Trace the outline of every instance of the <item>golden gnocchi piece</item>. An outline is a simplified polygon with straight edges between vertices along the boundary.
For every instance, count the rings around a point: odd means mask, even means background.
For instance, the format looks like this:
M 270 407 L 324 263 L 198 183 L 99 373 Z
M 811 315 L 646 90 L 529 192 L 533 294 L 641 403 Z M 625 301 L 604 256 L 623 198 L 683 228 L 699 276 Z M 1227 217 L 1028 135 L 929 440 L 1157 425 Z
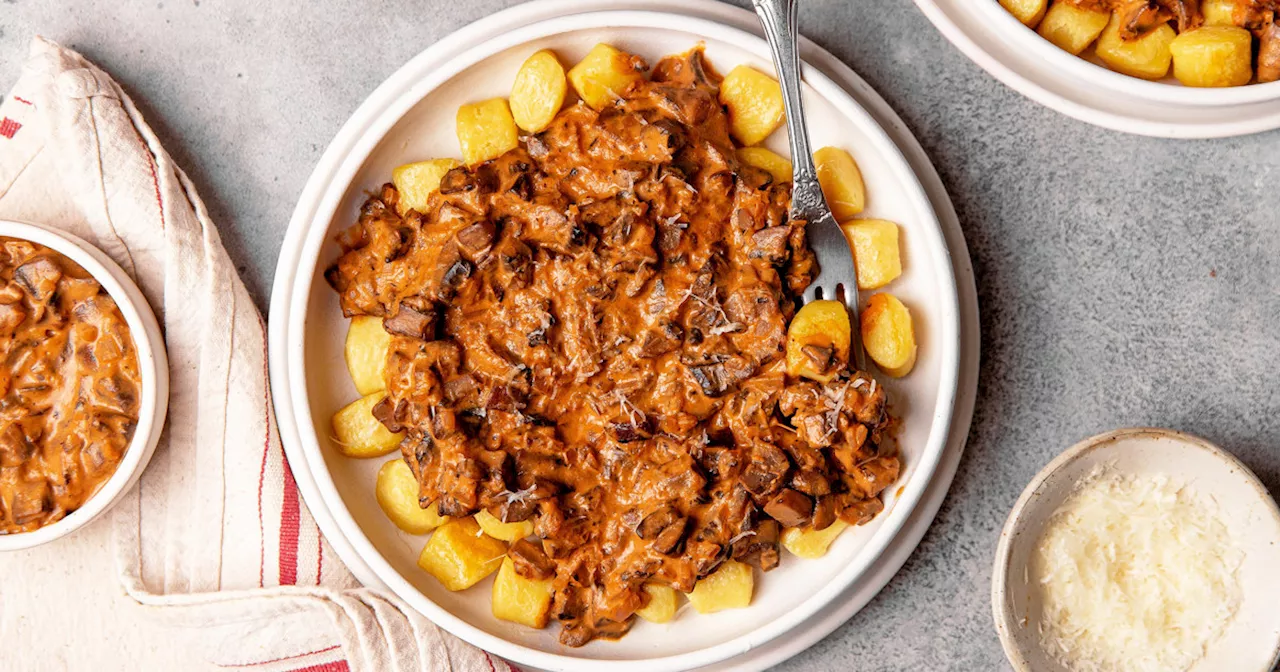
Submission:
M 861 316 L 861 334 L 866 353 L 887 375 L 897 378 L 905 376 L 914 367 L 917 351 L 912 317 L 904 304 L 891 294 L 881 293 L 872 296 Z
M 876 219 L 853 220 L 842 225 L 850 242 L 854 255 L 859 289 L 866 290 L 877 289 L 887 285 L 901 275 L 902 269 L 899 242 L 899 232 L 897 223 Z
M 493 615 L 499 619 L 520 624 L 537 629 L 543 629 L 548 623 L 553 593 L 552 580 L 534 580 L 520 576 L 515 570 L 511 557 L 505 557 L 502 561 L 492 588 L 491 607 Z
M 838 301 L 820 300 L 805 304 L 794 316 L 789 326 L 786 344 L 786 363 L 789 376 L 803 377 L 824 383 L 834 379 L 847 363 L 851 339 L 851 324 L 846 306 Z
M 334 438 L 342 454 L 354 458 L 364 458 L 381 457 L 397 449 L 403 437 L 401 433 L 393 433 L 387 430 L 385 426 L 373 416 L 372 410 L 386 395 L 381 391 L 366 396 L 344 407 L 334 414 L 331 421 Z
M 607 44 L 599 43 L 583 59 L 568 72 L 568 79 L 581 99 L 594 109 L 600 110 L 620 99 L 620 93 L 626 90 L 632 83 L 642 80 L 647 66 L 643 60 L 637 56 L 621 51 Z
M 470 587 L 499 569 L 506 552 L 506 544 L 484 534 L 474 519 L 468 517 L 452 519 L 436 529 L 421 552 L 418 561 L 419 567 L 440 581 L 446 589 L 456 592 Z
M 506 523 L 491 514 L 487 510 L 481 509 L 475 516 L 476 520 L 480 527 L 487 535 L 500 540 L 510 542 L 532 536 L 534 529 L 532 520 Z
M 1205 26 L 1198 29 L 1179 34 L 1169 45 L 1172 58 L 1174 75 L 1183 85 L 1195 87 L 1227 87 L 1248 84 L 1253 77 L 1253 35 L 1247 30 L 1233 26 Z
M 1203 26 L 1238 26 L 1235 16 L 1238 0 L 1202 0 L 1200 9 L 1204 22 Z
M 720 101 L 728 110 L 731 134 L 743 145 L 750 146 L 759 144 L 775 131 L 784 121 L 784 107 L 782 94 L 779 83 L 773 78 L 745 65 L 739 65 L 729 72 L 721 82 L 719 96 Z
M 763 147 L 745 147 L 737 150 L 736 154 L 739 160 L 748 165 L 764 170 L 770 174 L 776 183 L 790 183 L 793 178 L 793 170 L 792 163 L 786 158 Z
M 792 554 L 805 559 L 816 559 L 825 555 L 834 541 L 850 524 L 840 519 L 836 519 L 832 524 L 821 530 L 815 530 L 809 527 L 795 528 L 786 528 L 781 535 L 781 544 Z
M 1170 47 L 1177 34 L 1169 24 L 1161 24 L 1136 39 L 1126 40 L 1121 36 L 1121 14 L 1115 13 L 1095 44 L 1095 53 L 1111 69 L 1130 76 L 1151 80 L 1161 79 L 1168 74 L 1172 58 Z
M 1000 4 L 1017 19 L 1025 25 L 1034 29 L 1044 17 L 1048 6 L 1047 0 L 1000 0 Z
M 362 395 L 367 395 L 384 390 L 386 386 L 385 378 L 386 360 L 391 337 L 384 329 L 380 318 L 369 316 L 355 316 L 350 322 L 344 346 L 344 357 L 350 374 L 358 393 Z
M 495 98 L 486 101 L 460 106 L 456 116 L 456 131 L 463 159 L 467 165 L 472 166 L 496 158 L 518 146 L 518 130 L 507 101 L 502 98 Z
M 1054 2 L 1049 8 L 1038 26 L 1037 32 L 1043 37 L 1060 48 L 1074 55 L 1078 55 L 1097 39 L 1107 25 L 1110 16 L 1109 12 L 1080 8 L 1068 2 Z
M 459 161 L 452 159 L 434 159 L 400 166 L 393 170 L 392 180 L 399 194 L 397 208 L 402 215 L 411 210 L 422 212 L 426 211 L 428 200 L 431 194 L 438 190 L 442 178 L 450 170 L 461 165 Z
M 647 605 L 635 612 L 637 616 L 653 623 L 667 623 L 674 618 L 678 604 L 678 596 L 676 590 L 668 586 L 653 584 L 645 584 L 643 587 L 649 598 Z
M 852 156 L 844 150 L 833 147 L 824 147 L 814 153 L 814 160 L 818 178 L 828 205 L 838 221 L 849 219 L 859 214 L 866 208 L 866 190 L 861 172 Z
M 420 487 L 409 466 L 399 457 L 386 462 L 380 469 L 376 477 L 375 490 L 376 499 L 380 507 L 390 520 L 400 529 L 411 534 L 425 534 L 448 522 L 449 518 L 438 514 L 437 504 L 433 503 L 426 510 L 419 506 L 419 493 Z
M 727 560 L 711 574 L 698 581 L 688 596 L 691 606 L 700 613 L 711 613 L 727 609 L 744 608 L 750 605 L 753 592 L 754 578 L 751 566 L 734 560 Z
M 518 127 L 529 133 L 536 133 L 546 129 L 563 105 L 567 90 L 566 72 L 553 52 L 544 49 L 535 53 L 526 60 L 517 73 L 512 88 L 509 103 L 514 121 Z

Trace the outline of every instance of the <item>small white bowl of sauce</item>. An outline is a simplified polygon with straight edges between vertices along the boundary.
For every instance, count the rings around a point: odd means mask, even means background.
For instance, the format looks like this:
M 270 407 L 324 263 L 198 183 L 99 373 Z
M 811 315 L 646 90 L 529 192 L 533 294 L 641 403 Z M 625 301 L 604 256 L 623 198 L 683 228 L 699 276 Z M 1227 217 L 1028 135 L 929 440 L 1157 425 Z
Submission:
M 1224 670 L 1270 670 L 1280 657 L 1280 512 L 1257 477 L 1235 457 L 1202 439 L 1170 430 L 1137 428 L 1118 430 L 1083 440 L 1057 457 L 1032 480 L 1011 511 L 997 547 L 992 584 L 993 615 L 1000 639 L 1013 668 L 1021 672 L 1068 672 L 1079 669 L 1175 669 L 1205 672 Z
M 0 381 L 0 551 L 18 550 L 53 541 L 89 523 L 107 510 L 136 483 L 156 448 L 165 419 L 169 392 L 168 364 L 163 337 L 149 304 L 129 276 L 105 254 L 80 238 L 33 224 L 0 220 Z

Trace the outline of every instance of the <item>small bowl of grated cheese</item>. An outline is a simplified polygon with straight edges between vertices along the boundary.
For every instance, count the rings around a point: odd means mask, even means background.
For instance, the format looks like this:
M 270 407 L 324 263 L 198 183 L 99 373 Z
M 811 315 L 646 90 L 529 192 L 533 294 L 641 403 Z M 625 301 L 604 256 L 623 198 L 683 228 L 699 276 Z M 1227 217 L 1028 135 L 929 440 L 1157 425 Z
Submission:
M 992 589 L 994 621 L 1008 659 L 1018 672 L 1267 672 L 1280 661 L 1280 511 L 1257 477 L 1238 459 L 1203 439 L 1169 430 L 1140 428 L 1119 430 L 1086 439 L 1058 456 L 1033 479 L 1012 509 L 997 546 Z

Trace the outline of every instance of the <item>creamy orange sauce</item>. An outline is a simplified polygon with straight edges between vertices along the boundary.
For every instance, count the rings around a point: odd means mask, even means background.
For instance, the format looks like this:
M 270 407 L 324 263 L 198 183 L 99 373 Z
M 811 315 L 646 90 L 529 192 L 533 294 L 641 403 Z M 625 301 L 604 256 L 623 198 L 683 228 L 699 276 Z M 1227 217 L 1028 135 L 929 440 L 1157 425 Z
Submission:
M 787 328 L 800 294 L 817 271 L 802 222 L 789 219 L 790 186 L 738 161 L 717 94 L 718 79 L 697 51 L 658 62 L 650 79 L 622 93 L 616 105 L 598 112 L 580 103 L 562 111 L 549 128 L 496 160 L 449 172 L 422 212 L 401 213 L 391 184 L 366 202 L 358 223 L 338 237 L 344 253 L 327 273 L 346 315 L 379 315 L 393 337 L 388 359 L 388 397 L 373 413 L 394 431 L 404 431 L 402 454 L 421 483 L 420 503 L 455 517 L 486 509 L 505 521 L 532 520 L 539 543 L 519 542 L 510 550 L 519 573 L 555 578 L 552 617 L 562 623 L 561 641 L 572 646 L 625 633 L 647 598 L 644 583 L 667 584 L 684 592 L 730 557 L 770 570 L 779 563 L 778 537 L 781 527 L 867 521 L 883 508 L 878 494 L 898 478 L 898 457 L 880 448 L 887 423 L 884 392 L 867 373 L 844 370 L 827 385 L 789 378 L 782 360 Z
M 127 325 L 114 301 L 88 273 L 60 253 L 26 241 L 0 238 L 0 356 L 5 364 L 0 369 L 0 515 L 0 535 L 30 531 L 54 522 L 81 507 L 112 476 L 132 437 L 138 417 L 140 382 L 134 346 Z

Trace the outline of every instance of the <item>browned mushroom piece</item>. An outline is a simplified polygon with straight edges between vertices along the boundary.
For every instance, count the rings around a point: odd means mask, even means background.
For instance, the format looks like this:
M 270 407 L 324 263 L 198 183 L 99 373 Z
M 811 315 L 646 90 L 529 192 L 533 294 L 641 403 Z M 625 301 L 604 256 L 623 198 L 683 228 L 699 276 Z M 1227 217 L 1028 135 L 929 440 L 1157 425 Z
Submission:
M 1179 33 L 1194 30 L 1203 24 L 1203 15 L 1200 8 L 1200 0 L 1157 0 L 1155 1 L 1177 21 L 1177 28 Z
M 830 526 L 837 518 L 837 500 L 835 495 L 826 495 L 817 498 L 813 511 L 811 525 L 814 530 L 823 530 Z
M 669 554 L 676 548 L 682 539 L 687 525 L 687 520 L 675 507 L 667 505 L 647 515 L 636 528 L 636 533 L 642 539 L 652 542 L 653 549 L 658 553 Z
M 472 261 L 477 261 L 490 251 L 495 235 L 495 227 L 492 221 L 482 220 L 460 230 L 455 236 L 460 250 L 463 255 Z
M 389 396 L 380 400 L 371 410 L 372 415 L 391 432 L 398 433 L 403 431 L 407 410 L 407 403 L 402 399 L 399 405 Z
M 514 571 L 522 577 L 533 580 L 546 580 L 555 576 L 555 564 L 546 554 L 540 546 L 526 539 L 521 539 L 514 542 L 506 554 L 512 559 Z
M 791 465 L 787 455 L 781 450 L 772 444 L 760 444 L 753 449 L 751 459 L 747 465 L 743 477 L 743 484 L 748 492 L 758 496 L 767 496 L 777 491 L 783 484 Z
M 1257 32 L 1259 40 L 1256 73 L 1258 82 L 1262 83 L 1280 80 L 1280 24 L 1276 24 L 1272 14 L 1265 22 L 1262 28 Z
M 1126 0 L 1117 6 L 1115 10 L 1119 17 L 1121 29 L 1120 35 L 1125 41 L 1138 39 L 1153 29 L 1172 20 L 1176 20 L 1179 32 L 1193 30 L 1203 23 L 1199 0 Z
M 806 523 L 812 517 L 814 505 L 812 499 L 797 491 L 789 488 L 781 491 L 770 500 L 764 507 L 765 512 L 785 527 L 797 527 Z
M 829 372 L 834 362 L 835 349 L 829 347 L 825 347 L 811 344 L 807 344 L 801 347 L 802 354 L 807 358 L 812 365 L 814 371 L 820 374 L 825 374 Z
M 434 340 L 437 320 L 436 312 L 430 307 L 428 302 L 419 299 L 402 301 L 396 314 L 383 319 L 383 327 L 387 332 L 392 334 L 426 341 Z
M 1167 22 L 1173 17 L 1166 9 L 1152 0 L 1129 0 L 1115 9 L 1116 13 L 1119 17 L 1121 38 L 1125 40 L 1135 40 L 1157 26 Z

